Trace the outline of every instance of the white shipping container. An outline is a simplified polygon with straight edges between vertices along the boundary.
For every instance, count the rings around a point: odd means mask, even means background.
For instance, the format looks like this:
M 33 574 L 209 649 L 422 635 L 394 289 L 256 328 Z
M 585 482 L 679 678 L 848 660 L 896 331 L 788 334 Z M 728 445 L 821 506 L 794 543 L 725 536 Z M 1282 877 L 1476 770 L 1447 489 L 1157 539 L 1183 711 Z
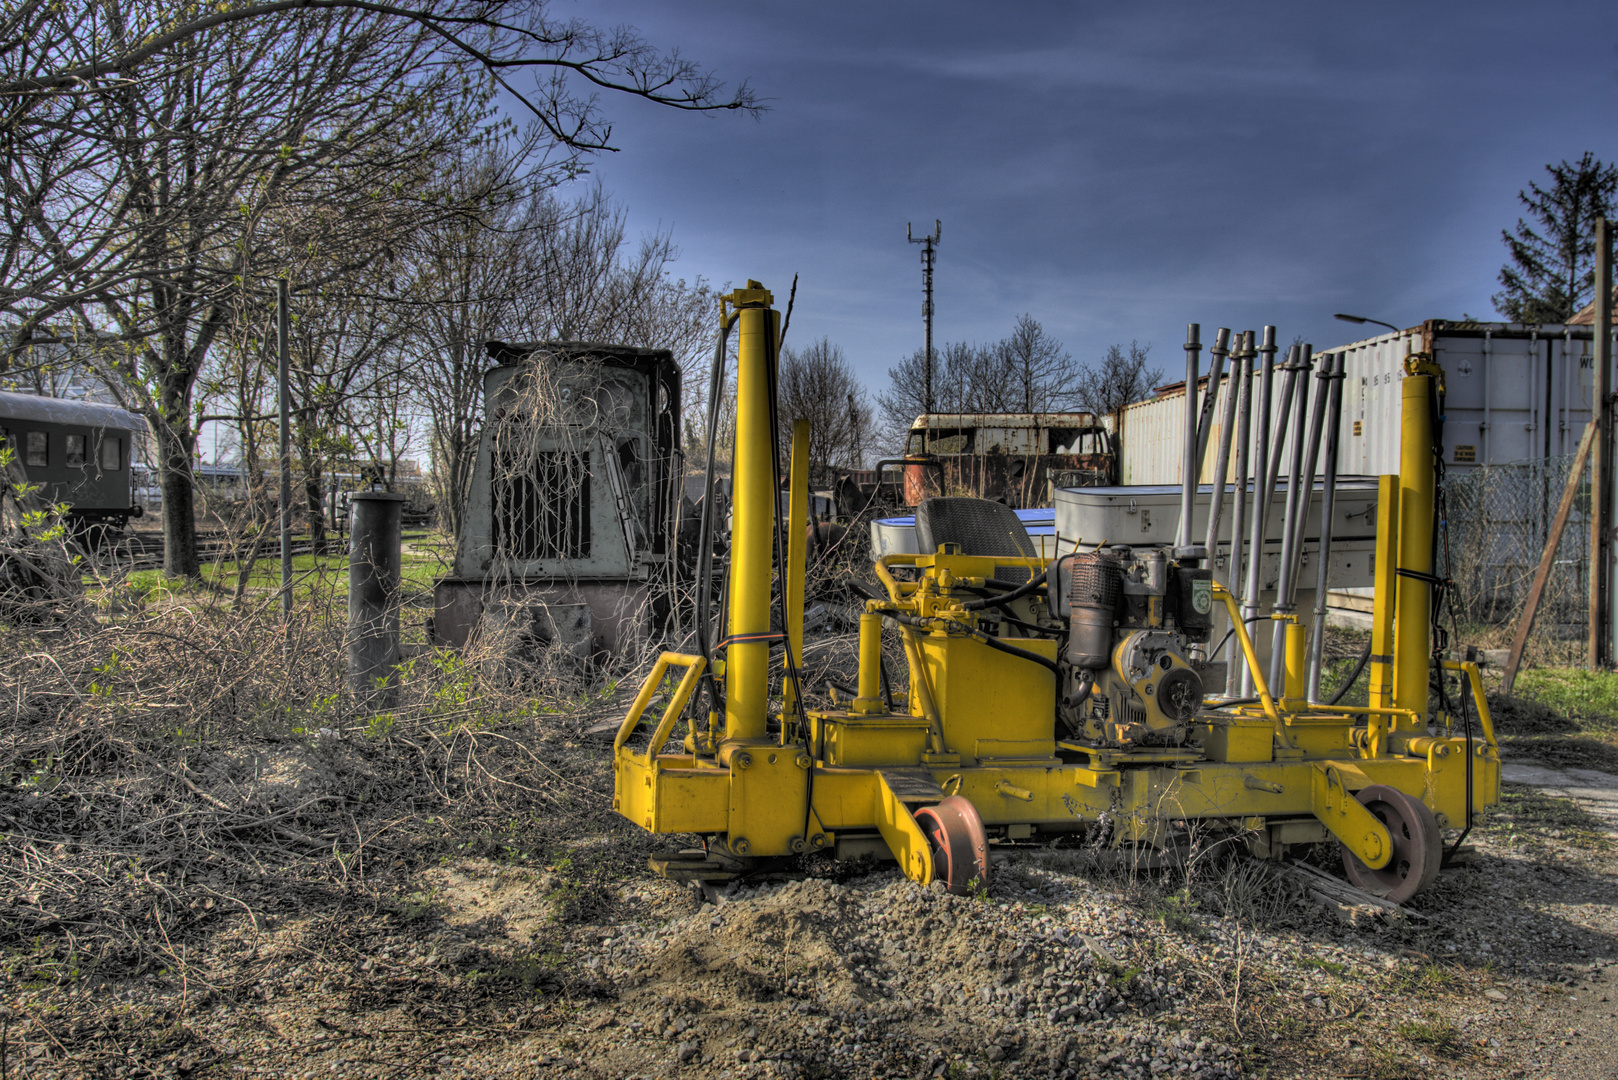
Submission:
M 1591 414 L 1593 336 L 1591 326 L 1529 326 L 1500 323 L 1466 323 L 1432 320 L 1421 326 L 1315 352 L 1344 353 L 1345 376 L 1339 443 L 1339 473 L 1373 475 L 1399 471 L 1402 365 L 1407 354 L 1430 351 L 1445 372 L 1444 460 L 1450 472 L 1573 453 Z M 1159 397 L 1124 408 L 1113 425 L 1120 442 L 1120 478 L 1126 485 L 1179 483 L 1181 470 L 1185 402 L 1184 383 L 1166 388 Z M 1199 481 L 1212 482 L 1225 394 L 1236 387 L 1228 377 L 1222 381 L 1214 415 L 1214 426 Z M 1282 452 L 1287 466 L 1298 432 L 1291 426 Z M 1285 349 L 1279 353 L 1273 392 L 1279 397 Z M 1310 400 L 1326 383 L 1311 375 Z M 1259 410 L 1254 406 L 1253 418 L 1255 446 Z M 1316 474 L 1324 472 L 1324 453 L 1317 461 Z M 1227 478 L 1234 477 L 1234 448 Z M 1205 374 L 1198 391 L 1207 389 Z M 1255 399 L 1260 380 L 1254 375 Z

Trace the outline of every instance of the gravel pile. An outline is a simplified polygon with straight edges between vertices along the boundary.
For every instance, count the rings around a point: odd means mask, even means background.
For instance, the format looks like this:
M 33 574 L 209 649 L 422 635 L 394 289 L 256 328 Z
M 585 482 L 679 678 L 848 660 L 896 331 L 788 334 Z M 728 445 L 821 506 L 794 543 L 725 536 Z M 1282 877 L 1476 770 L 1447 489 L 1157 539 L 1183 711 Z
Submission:
M 697 1074 L 732 1072 L 742 1075 L 976 1075 L 986 1067 L 1003 1076 L 1189 1076 L 1203 1080 L 1240 1075 L 1238 1052 L 1176 1014 L 1195 993 L 1189 962 L 1165 956 L 1153 943 L 1161 929 L 1101 892 L 1078 896 L 1052 885 L 1037 906 L 996 897 L 959 897 L 911 883 L 891 871 L 847 882 L 811 880 L 737 889 L 685 916 L 645 931 L 628 929 L 579 962 L 621 988 L 619 1050 L 645 1053 L 647 1065 L 664 1056 Z

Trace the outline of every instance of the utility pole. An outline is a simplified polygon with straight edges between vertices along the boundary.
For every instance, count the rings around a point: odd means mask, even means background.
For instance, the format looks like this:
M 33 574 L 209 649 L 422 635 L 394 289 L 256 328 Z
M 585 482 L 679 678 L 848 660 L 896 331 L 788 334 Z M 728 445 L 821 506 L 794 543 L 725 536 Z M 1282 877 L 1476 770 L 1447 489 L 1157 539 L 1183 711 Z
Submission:
M 281 607 L 284 625 L 289 625 L 292 605 L 291 586 L 292 573 L 291 542 L 292 509 L 291 502 L 290 398 L 289 385 L 289 292 L 287 279 L 277 280 L 277 324 L 280 502 L 280 553 Z
M 924 413 L 931 414 L 934 409 L 933 382 L 933 276 L 936 246 L 941 237 L 941 221 L 935 218 L 935 228 L 931 234 L 920 238 L 913 236 L 911 227 L 907 222 L 907 241 L 923 245 L 922 262 L 924 277 L 924 299 L 923 312 L 925 331 L 924 376 Z
M 1593 383 L 1592 406 L 1596 430 L 1592 448 L 1592 501 L 1590 551 L 1588 666 L 1594 669 L 1612 664 L 1614 637 L 1611 622 L 1612 592 L 1613 451 L 1612 388 L 1613 249 L 1611 223 L 1603 217 L 1596 220 L 1595 310 L 1593 324 Z

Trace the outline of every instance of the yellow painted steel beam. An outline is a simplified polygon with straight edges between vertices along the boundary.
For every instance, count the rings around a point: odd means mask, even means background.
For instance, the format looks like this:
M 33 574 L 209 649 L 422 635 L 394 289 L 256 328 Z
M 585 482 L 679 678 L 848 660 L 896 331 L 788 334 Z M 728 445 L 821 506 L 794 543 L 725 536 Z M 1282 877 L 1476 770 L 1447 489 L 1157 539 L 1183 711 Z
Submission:
M 803 662 L 803 630 L 805 601 L 808 515 L 809 457 L 810 422 L 800 417 L 794 421 L 791 444 L 787 530 L 786 605 L 786 630 L 795 668 L 801 671 Z M 783 689 L 783 717 L 790 718 L 801 713 L 801 704 L 797 698 L 797 687 L 788 679 Z
M 757 281 L 725 298 L 737 311 L 738 354 L 730 575 L 728 589 L 728 638 L 725 678 L 725 738 L 727 742 L 757 742 L 767 738 L 770 610 L 772 589 L 773 533 L 776 508 L 773 443 L 770 428 L 771 400 L 769 367 L 772 363 L 777 326 L 772 295 Z

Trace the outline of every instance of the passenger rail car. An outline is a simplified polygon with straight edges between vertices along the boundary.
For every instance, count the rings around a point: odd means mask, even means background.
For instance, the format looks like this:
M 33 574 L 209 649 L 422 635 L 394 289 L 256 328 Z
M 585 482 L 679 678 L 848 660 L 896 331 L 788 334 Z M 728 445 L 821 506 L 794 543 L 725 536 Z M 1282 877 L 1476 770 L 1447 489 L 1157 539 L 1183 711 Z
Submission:
M 0 390 L 0 432 L 28 483 L 38 487 L 37 497 L 50 504 L 67 504 L 69 523 L 80 533 L 94 526 L 121 529 L 143 510 L 134 500 L 132 458 L 135 442 L 148 429 L 144 418 L 115 406 Z

